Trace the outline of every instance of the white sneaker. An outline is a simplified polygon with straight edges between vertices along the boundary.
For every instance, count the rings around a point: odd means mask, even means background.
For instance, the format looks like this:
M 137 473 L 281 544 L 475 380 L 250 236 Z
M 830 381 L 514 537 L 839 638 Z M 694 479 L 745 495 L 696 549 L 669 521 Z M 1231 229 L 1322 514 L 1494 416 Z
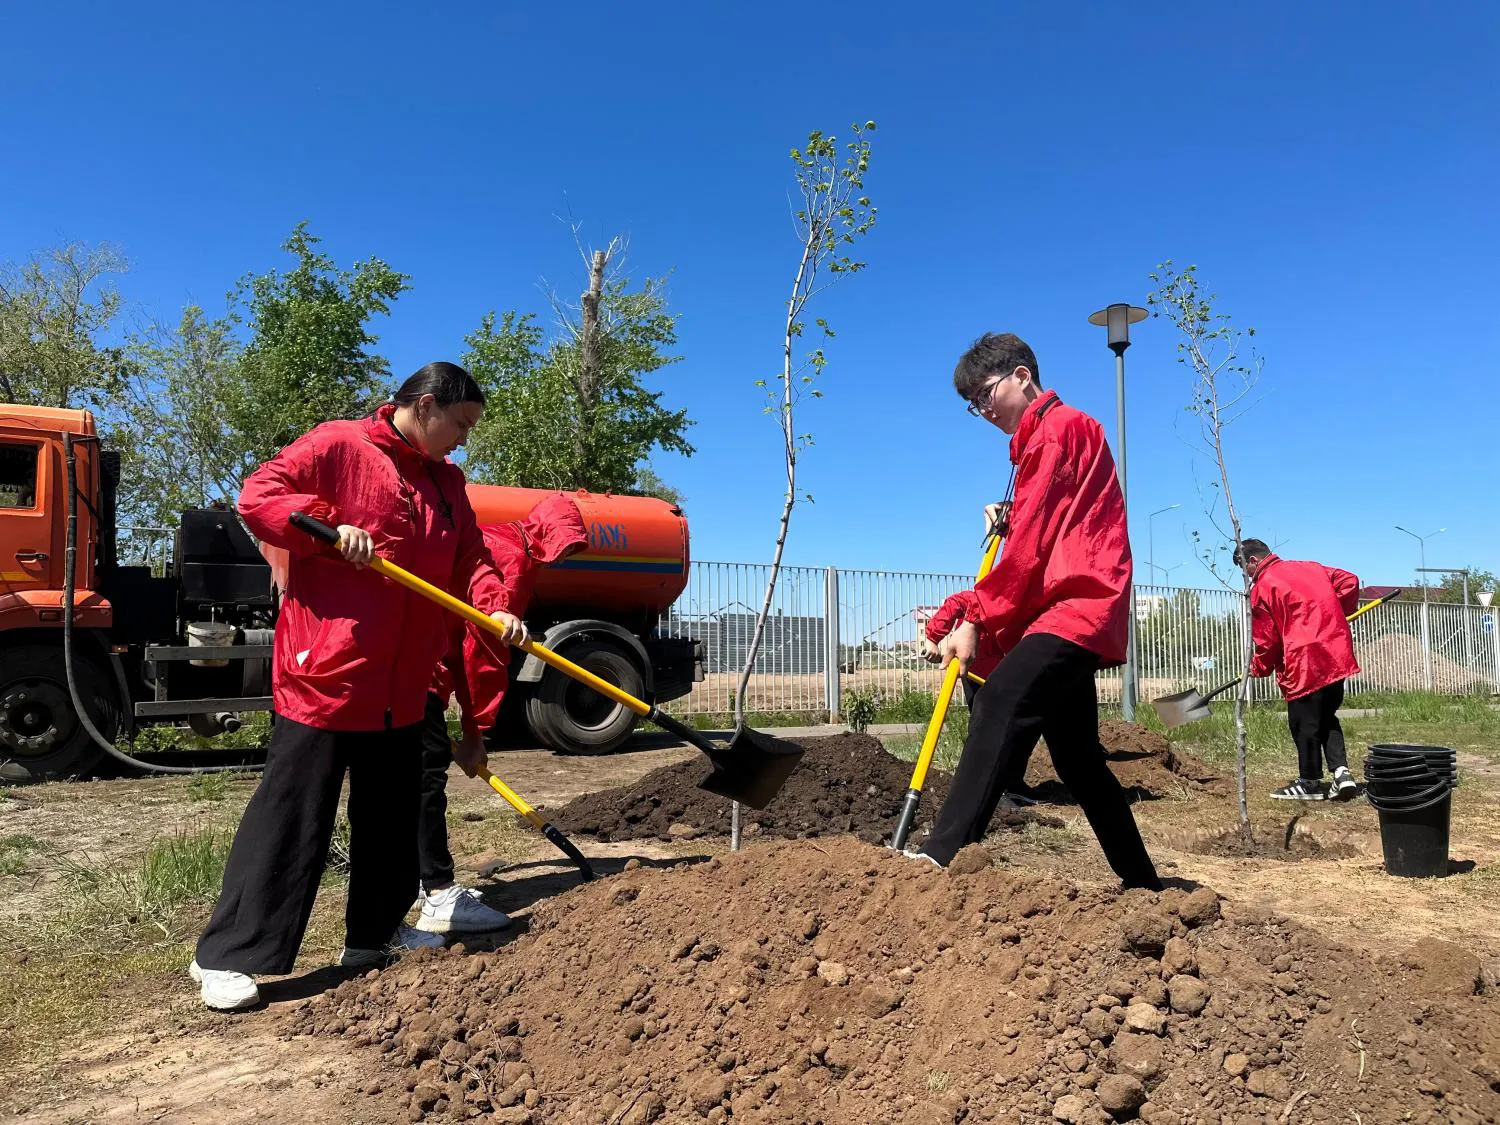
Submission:
M 201 985 L 201 1000 L 208 1008 L 223 1011 L 234 1011 L 256 1006 L 260 1001 L 257 985 L 252 977 L 246 974 L 228 970 L 202 969 L 194 959 L 189 965 L 189 974 L 193 981 Z
M 339 967 L 354 968 L 365 968 L 382 966 L 399 954 L 421 948 L 441 948 L 445 943 L 440 935 L 425 933 L 403 923 L 398 926 L 390 942 L 383 949 L 365 949 L 343 948 L 336 963 Z
M 903 857 L 913 860 L 925 861 L 942 870 L 943 866 L 936 859 L 919 850 L 914 850 L 908 849 L 902 851 Z
M 485 933 L 506 929 L 512 921 L 508 915 L 485 904 L 474 890 L 454 883 L 448 887 L 425 896 L 420 915 L 416 923 L 417 929 L 436 934 L 462 934 Z
M 1330 798 L 1336 801 L 1343 801 L 1352 799 L 1358 795 L 1359 791 L 1358 786 L 1350 770 L 1346 767 L 1340 767 L 1334 770 Z

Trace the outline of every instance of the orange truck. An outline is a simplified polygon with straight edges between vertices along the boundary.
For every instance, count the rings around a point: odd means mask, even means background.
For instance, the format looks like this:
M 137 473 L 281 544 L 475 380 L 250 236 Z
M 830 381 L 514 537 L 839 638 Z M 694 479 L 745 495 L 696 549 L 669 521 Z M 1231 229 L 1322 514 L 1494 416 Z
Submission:
M 237 728 L 243 713 L 271 709 L 270 659 L 277 609 L 275 573 L 284 562 L 273 548 L 262 551 L 230 508 L 183 511 L 165 576 L 118 560 L 115 498 L 120 472 L 119 454 L 102 448 L 89 411 L 0 405 L 0 781 L 24 781 L 84 775 L 108 753 L 87 727 L 113 743 L 150 724 L 185 724 L 204 738 Z M 656 622 L 687 585 L 689 532 L 680 508 L 655 498 L 576 493 L 589 533 L 589 549 L 544 570 L 527 613 L 528 625 L 549 646 L 648 702 L 666 702 L 687 694 L 703 674 L 697 641 L 657 635 Z M 633 730 L 637 716 L 526 656 L 515 662 L 500 725 L 514 732 L 524 725 L 541 744 L 564 753 L 605 753 L 618 747 Z M 482 526 L 521 518 L 545 494 L 543 490 L 471 485 L 468 493 Z M 64 632 L 71 605 L 71 661 L 65 655 Z M 70 522 L 74 563 L 68 580 Z M 74 698 L 92 722 L 81 722 Z

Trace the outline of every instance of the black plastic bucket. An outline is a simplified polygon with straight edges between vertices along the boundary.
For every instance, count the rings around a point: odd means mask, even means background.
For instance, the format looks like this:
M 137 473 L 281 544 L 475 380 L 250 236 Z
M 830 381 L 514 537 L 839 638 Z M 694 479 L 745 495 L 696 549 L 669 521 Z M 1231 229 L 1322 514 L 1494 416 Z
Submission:
M 1372 745 L 1365 764 L 1366 792 L 1370 804 L 1377 810 L 1386 871 L 1392 876 L 1423 878 L 1448 874 L 1452 794 L 1457 778 L 1456 753 L 1448 748 L 1399 744 Z
M 1406 801 L 1394 802 L 1388 807 L 1386 802 L 1372 794 L 1369 801 L 1377 810 L 1386 872 L 1392 876 L 1422 878 L 1443 876 L 1448 873 L 1452 793 L 1450 787 L 1445 783 L 1435 787 L 1436 794 L 1424 802 Z

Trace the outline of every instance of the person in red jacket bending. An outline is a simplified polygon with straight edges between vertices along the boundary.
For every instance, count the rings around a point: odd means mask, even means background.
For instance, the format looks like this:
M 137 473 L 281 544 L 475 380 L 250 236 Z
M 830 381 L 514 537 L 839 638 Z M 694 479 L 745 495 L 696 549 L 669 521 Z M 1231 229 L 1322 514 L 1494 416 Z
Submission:
M 470 778 L 485 761 L 484 733 L 493 727 L 508 681 L 508 652 L 497 652 L 490 636 L 460 621 L 451 632 L 448 652 L 438 666 L 428 695 L 423 740 L 420 823 L 418 833 L 419 871 L 423 890 L 422 907 L 416 928 L 431 933 L 483 933 L 509 926 L 509 916 L 483 903 L 475 891 L 454 881 L 454 864 L 448 845 L 445 790 L 449 766 L 454 760 Z M 483 529 L 484 538 L 502 578 L 505 604 L 513 614 L 524 615 L 541 568 L 586 548 L 587 534 L 579 505 L 561 492 L 543 499 L 521 520 Z M 456 694 L 464 737 L 455 745 L 450 739 L 446 717 L 447 700 Z
M 1123 497 L 1101 425 L 1042 388 L 1033 350 L 1013 334 L 986 334 L 961 357 L 954 374 L 954 387 L 973 413 L 1011 435 L 1010 459 L 1015 468 L 1014 498 L 1006 544 L 998 565 L 966 595 L 965 621 L 940 642 L 940 660 L 957 660 L 965 673 L 979 656 L 981 635 L 989 635 L 1003 658 L 975 695 L 969 732 L 947 799 L 917 857 L 946 867 L 963 846 L 983 839 L 1015 759 L 1044 735 L 1058 776 L 1082 807 L 1111 865 L 1127 888 L 1162 888 L 1121 786 L 1109 769 L 1099 743 L 1095 672 L 1124 663 L 1132 574 Z
M 526 626 L 506 609 L 505 595 L 466 495 L 463 472 L 446 457 L 463 443 L 483 412 L 484 395 L 467 371 L 448 362 L 420 368 L 375 414 L 362 420 L 326 422 L 290 444 L 245 479 L 238 510 L 258 538 L 291 554 L 272 653 L 274 714 L 264 773 L 236 831 L 216 905 L 189 968 L 207 1007 L 226 1010 L 253 1006 L 260 1001 L 254 975 L 291 973 L 313 907 L 333 834 L 344 775 L 349 775 L 350 868 L 341 966 L 383 965 L 392 949 L 443 944 L 403 924 L 417 880 L 417 834 L 422 728 L 427 683 L 448 642 L 446 620 L 419 597 L 364 566 L 377 554 L 445 590 L 457 592 L 501 624 L 509 640 L 525 641 Z M 338 528 L 337 551 L 290 525 L 290 516 L 299 511 Z
M 1358 606 L 1359 580 L 1354 574 L 1314 562 L 1280 559 L 1262 540 L 1245 539 L 1233 558 L 1251 579 L 1251 613 L 1254 650 L 1249 675 L 1258 678 L 1274 673 L 1287 704 L 1288 724 L 1298 752 L 1300 777 L 1271 793 L 1272 798 L 1292 800 L 1353 799 L 1359 792 L 1348 766 L 1343 733 L 1337 714 L 1345 696 L 1345 680 L 1361 671 L 1354 657 L 1352 632 L 1347 618 Z M 1333 778 L 1325 789 L 1323 777 L 1325 759 Z

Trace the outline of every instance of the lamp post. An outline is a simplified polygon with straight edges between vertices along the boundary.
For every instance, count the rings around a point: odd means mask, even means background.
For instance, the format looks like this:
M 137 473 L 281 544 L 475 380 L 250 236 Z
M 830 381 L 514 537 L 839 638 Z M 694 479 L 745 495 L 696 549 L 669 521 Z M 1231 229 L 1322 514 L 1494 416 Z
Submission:
M 1128 511 L 1124 354 L 1129 345 L 1129 325 L 1146 319 L 1148 310 L 1125 303 L 1115 303 L 1090 315 L 1089 323 L 1107 328 L 1107 345 L 1116 355 L 1117 421 L 1117 465 L 1122 494 Z M 1125 721 L 1133 721 L 1136 701 L 1135 645 L 1136 633 L 1135 594 L 1133 582 L 1129 599 L 1127 650 L 1122 679 L 1122 712 Z
M 1153 573 L 1153 580 L 1157 572 L 1157 568 L 1154 562 L 1154 518 L 1168 511 L 1180 508 L 1181 504 L 1173 504 L 1151 513 L 1148 517 L 1148 565 Z
M 1434 691 L 1434 685 L 1430 643 L 1429 608 L 1429 599 L 1425 576 L 1422 580 L 1423 586 L 1423 599 L 1421 613 L 1425 691 Z M 1425 570 L 1425 539 L 1444 532 L 1446 528 L 1441 528 L 1424 536 L 1415 533 L 1396 524 L 1394 528 L 1418 540 L 1420 551 L 1420 569 Z

